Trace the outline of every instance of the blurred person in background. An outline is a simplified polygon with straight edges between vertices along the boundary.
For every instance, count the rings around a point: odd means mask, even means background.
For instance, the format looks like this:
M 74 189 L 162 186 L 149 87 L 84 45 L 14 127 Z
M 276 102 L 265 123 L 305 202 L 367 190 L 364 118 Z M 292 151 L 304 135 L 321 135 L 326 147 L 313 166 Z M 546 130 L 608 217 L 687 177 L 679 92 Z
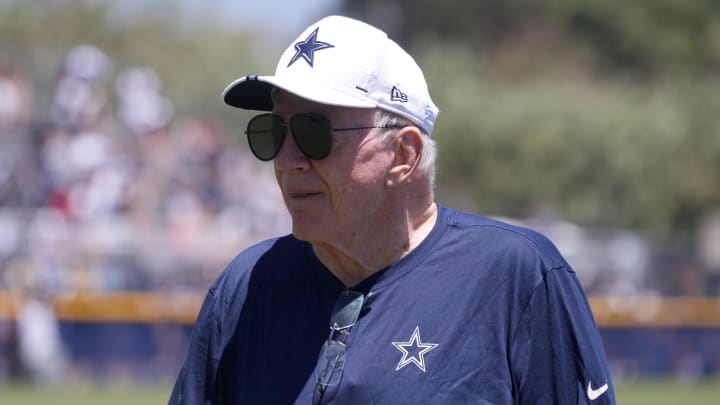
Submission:
M 19 356 L 17 322 L 12 320 L 0 322 L 0 386 L 8 382 L 19 380 L 22 376 L 21 364 Z
M 28 206 L 38 201 L 38 189 L 42 188 L 43 183 L 38 169 L 36 156 L 33 154 L 34 140 L 28 137 L 34 92 L 34 84 L 31 78 L 20 68 L 0 60 L 0 207 L 8 205 Z M 5 232 L 0 228 L 0 240 Z M 4 256 L 0 246 L 0 259 Z
M 282 54 L 274 76 L 246 76 L 233 82 L 223 93 L 226 104 L 245 109 L 269 111 L 250 120 L 246 131 L 251 149 L 258 159 L 274 163 L 276 178 L 292 220 L 292 235 L 266 240 L 240 253 L 209 290 L 194 328 L 187 356 L 169 400 L 170 404 L 321 403 L 446 403 L 541 404 L 615 403 L 614 393 L 602 343 L 588 303 L 574 272 L 549 240 L 533 231 L 449 208 L 434 202 L 435 143 L 431 136 L 438 112 L 429 95 L 423 74 L 411 56 L 376 28 L 353 19 L 331 15 L 308 27 Z
M 32 83 L 22 72 L 11 65 L 0 61 L 0 136 L 4 137 L 17 131 L 21 127 L 26 126 L 30 113 L 30 108 L 32 97 Z
M 44 288 L 37 286 L 32 286 L 26 293 L 18 313 L 18 335 L 19 355 L 23 371 L 32 382 L 41 383 L 56 383 L 62 381 L 69 365 L 67 356 L 60 333 L 59 323 L 48 292 Z

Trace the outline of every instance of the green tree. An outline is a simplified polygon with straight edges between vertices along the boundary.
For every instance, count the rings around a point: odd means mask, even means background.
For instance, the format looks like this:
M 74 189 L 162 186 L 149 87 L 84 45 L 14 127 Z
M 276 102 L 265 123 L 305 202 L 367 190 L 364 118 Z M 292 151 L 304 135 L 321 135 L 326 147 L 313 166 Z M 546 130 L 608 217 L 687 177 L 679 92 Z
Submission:
M 712 0 L 591 0 L 587 1 L 559 0 L 532 1 L 528 0 L 447 0 L 442 2 L 430 0 L 400 0 L 389 3 L 381 0 L 344 1 L 343 8 L 347 13 L 363 18 L 383 28 L 401 43 L 414 48 L 422 48 L 428 39 L 463 43 L 477 52 L 492 53 L 507 47 L 521 47 L 548 46 L 537 42 L 538 38 L 558 42 L 563 46 L 580 48 L 592 57 L 597 67 L 613 72 L 619 70 L 643 75 L 676 70 L 702 72 L 717 69 L 720 59 L 720 3 Z M 537 55 L 531 49 L 522 49 Z
M 720 205 L 720 187 L 715 179 L 720 171 L 720 81 L 713 72 L 719 67 L 720 13 L 717 3 L 708 0 L 594 1 L 549 0 L 542 2 L 511 0 L 394 2 L 391 6 L 377 0 L 344 2 L 347 12 L 379 25 L 412 49 L 427 74 L 434 98 L 441 111 L 435 135 L 441 145 L 438 194 L 441 200 L 450 200 L 472 210 L 499 215 L 530 216 L 538 206 L 552 206 L 565 218 L 587 225 L 609 227 L 633 227 L 662 238 L 672 235 L 692 238 L 702 214 Z

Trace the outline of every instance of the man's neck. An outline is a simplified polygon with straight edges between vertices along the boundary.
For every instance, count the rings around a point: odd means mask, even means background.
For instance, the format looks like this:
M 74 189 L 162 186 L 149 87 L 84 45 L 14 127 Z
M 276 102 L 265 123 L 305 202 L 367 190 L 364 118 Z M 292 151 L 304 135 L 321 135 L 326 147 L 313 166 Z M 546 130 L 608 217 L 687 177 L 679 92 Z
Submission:
M 436 203 L 432 203 L 424 209 L 416 213 L 406 212 L 389 218 L 385 218 L 374 226 L 370 226 L 360 231 L 355 230 L 344 238 L 326 242 L 312 243 L 315 254 L 324 265 L 341 281 L 348 287 L 352 287 L 377 272 L 389 266 L 404 257 L 414 249 L 428 236 L 436 222 L 438 211 Z M 397 218 L 396 222 L 390 219 Z

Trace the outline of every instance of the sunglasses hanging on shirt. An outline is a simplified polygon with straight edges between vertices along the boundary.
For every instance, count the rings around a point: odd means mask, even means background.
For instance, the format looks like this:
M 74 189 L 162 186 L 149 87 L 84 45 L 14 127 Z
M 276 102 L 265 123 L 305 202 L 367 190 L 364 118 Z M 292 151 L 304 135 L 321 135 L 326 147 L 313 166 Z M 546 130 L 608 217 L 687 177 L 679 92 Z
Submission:
M 336 385 L 340 382 L 344 367 L 346 355 L 346 348 L 345 341 L 350 333 L 350 329 L 356 324 L 363 306 L 365 297 L 362 293 L 350 290 L 345 290 L 338 298 L 333 309 L 330 321 L 330 335 L 322 348 L 318 359 L 318 363 L 316 379 L 316 384 L 320 392 L 324 392 L 325 388 L 330 385 Z
M 375 128 L 401 128 L 405 126 L 397 125 L 369 126 L 341 128 L 333 128 L 327 118 L 321 114 L 308 112 L 294 114 L 290 119 L 290 128 L 294 140 L 300 151 L 310 159 L 315 160 L 321 160 L 329 156 L 332 149 L 333 137 L 334 132 L 370 129 Z M 280 115 L 273 113 L 266 113 L 253 117 L 248 123 L 246 133 L 250 149 L 257 158 L 263 161 L 269 161 L 274 159 L 280 151 L 288 131 L 288 127 Z

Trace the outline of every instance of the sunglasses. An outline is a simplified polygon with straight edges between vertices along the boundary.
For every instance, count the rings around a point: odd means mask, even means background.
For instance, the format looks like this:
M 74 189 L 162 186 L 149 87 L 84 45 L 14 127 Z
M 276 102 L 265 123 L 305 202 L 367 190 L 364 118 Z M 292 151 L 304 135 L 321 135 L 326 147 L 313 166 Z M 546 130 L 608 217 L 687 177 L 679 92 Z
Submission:
M 325 158 L 331 153 L 333 132 L 360 130 L 376 128 L 401 128 L 405 126 L 395 125 L 372 126 L 339 128 L 332 128 L 328 119 L 322 114 L 308 112 L 294 114 L 290 119 L 290 127 L 294 141 L 302 153 L 312 160 L 320 160 Z M 259 159 L 263 161 L 269 161 L 274 159 L 280 151 L 287 133 L 288 128 L 278 114 L 272 113 L 267 113 L 253 117 L 248 123 L 246 133 L 251 151 Z
M 338 385 L 341 379 L 344 367 L 346 355 L 346 347 L 345 342 L 350 332 L 350 330 L 356 323 L 359 317 L 365 297 L 362 293 L 350 290 L 346 290 L 338 298 L 333 309 L 330 321 L 330 336 L 323 346 L 318 359 L 317 376 L 316 381 L 319 390 L 322 394 L 329 385 Z

